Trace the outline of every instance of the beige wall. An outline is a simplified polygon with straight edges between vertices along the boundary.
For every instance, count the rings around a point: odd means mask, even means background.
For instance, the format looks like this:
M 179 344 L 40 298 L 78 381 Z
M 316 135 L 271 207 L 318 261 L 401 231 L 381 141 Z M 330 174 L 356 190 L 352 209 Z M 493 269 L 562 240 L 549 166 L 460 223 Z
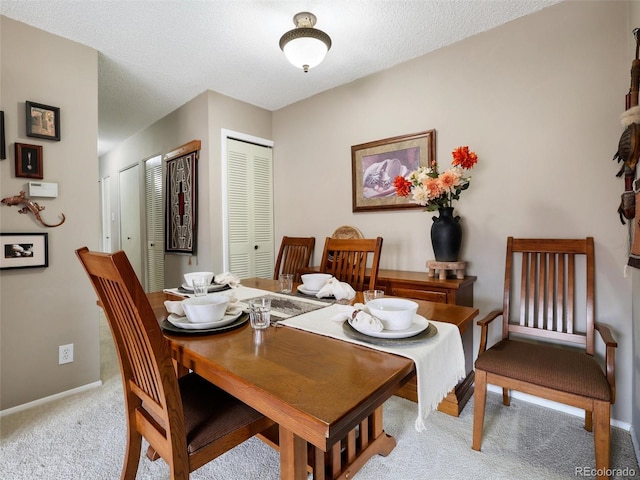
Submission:
M 271 138 L 271 112 L 207 90 L 148 128 L 133 136 L 100 159 L 100 177 L 112 176 L 112 210 L 115 214 L 112 250 L 118 249 L 117 184 L 118 172 L 130 166 L 159 154 L 163 155 L 196 138 L 202 142 L 198 166 L 198 224 L 197 255 L 165 255 L 165 285 L 178 285 L 182 280 L 182 274 L 190 271 L 205 270 L 221 273 L 223 266 L 222 256 L 221 161 L 221 129 L 227 129 L 266 139 Z
M 66 222 L 58 228 L 46 228 L 37 223 L 32 215 L 19 215 L 16 207 L 0 206 L 0 232 L 5 233 L 48 233 L 49 249 L 49 268 L 0 271 L 0 410 L 99 381 L 100 376 L 98 325 L 98 313 L 92 288 L 74 253 L 75 249 L 85 245 L 95 249 L 99 243 L 97 129 L 97 51 L 0 16 L 1 109 L 5 112 L 7 159 L 0 161 L 0 198 L 11 196 L 26 188 L 27 179 L 14 177 L 14 142 L 43 145 L 43 182 L 58 182 L 59 196 L 55 199 L 33 199 L 46 208 L 41 215 L 47 223 L 58 223 L 60 212 L 66 215 Z M 61 141 L 57 142 L 27 137 L 25 126 L 25 100 L 61 107 Z M 58 366 L 58 345 L 74 343 L 74 363 Z
M 456 204 L 456 211 L 462 218 L 464 233 L 462 258 L 468 262 L 468 273 L 479 276 L 475 288 L 475 303 L 483 315 L 501 304 L 506 236 L 563 237 L 594 236 L 596 244 L 598 320 L 612 325 L 618 340 L 617 371 L 618 401 L 613 410 L 613 418 L 630 423 L 632 399 L 631 278 L 623 275 L 627 251 L 627 230 L 621 225 L 616 212 L 624 185 L 615 175 L 619 167 L 611 160 L 622 131 L 618 118 L 624 109 L 624 96 L 629 87 L 628 2 L 565 2 L 383 72 L 361 79 L 274 112 L 276 239 L 283 235 L 315 235 L 319 242 L 314 261 L 320 260 L 324 238 L 342 224 L 356 225 L 367 237 L 384 236 L 381 267 L 425 271 L 425 261 L 433 257 L 429 236 L 432 214 L 420 210 L 352 213 L 351 145 L 433 128 L 437 129 L 437 159 L 444 168 L 450 164 L 452 148 L 466 144 L 480 156 L 469 188 Z

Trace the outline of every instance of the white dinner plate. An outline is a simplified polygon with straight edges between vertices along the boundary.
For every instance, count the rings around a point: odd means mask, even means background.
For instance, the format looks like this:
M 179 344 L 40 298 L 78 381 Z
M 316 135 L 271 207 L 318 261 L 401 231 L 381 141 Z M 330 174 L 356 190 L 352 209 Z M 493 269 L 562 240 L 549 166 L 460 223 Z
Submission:
M 298 284 L 297 290 L 301 293 L 307 295 L 315 296 L 319 291 L 320 290 L 312 290 L 305 288 L 303 284 L 299 285 Z
M 193 323 L 188 320 L 186 316 L 179 316 L 175 314 L 171 314 L 166 318 L 170 323 L 177 327 L 185 329 L 196 330 L 206 329 L 225 326 L 233 322 L 244 312 L 240 309 L 232 314 L 225 314 L 222 319 L 214 322 L 198 323 Z
M 389 339 L 406 338 L 417 335 L 429 327 L 429 322 L 425 317 L 415 314 L 412 325 L 409 328 L 401 330 L 383 330 L 379 332 L 374 332 L 358 330 L 356 325 L 349 323 L 353 328 L 366 335 L 378 338 L 391 338 Z
M 220 284 L 210 284 L 208 287 L 208 291 L 209 293 L 225 289 L 228 285 Z M 193 287 L 184 283 L 181 285 L 182 289 L 192 292 L 193 291 Z

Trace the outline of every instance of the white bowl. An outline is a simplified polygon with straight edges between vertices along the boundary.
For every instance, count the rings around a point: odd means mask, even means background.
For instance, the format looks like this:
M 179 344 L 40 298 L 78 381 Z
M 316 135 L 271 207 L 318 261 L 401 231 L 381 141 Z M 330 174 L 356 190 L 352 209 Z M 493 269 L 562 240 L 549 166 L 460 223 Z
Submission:
M 310 274 L 306 274 L 300 275 L 305 288 L 308 290 L 317 291 L 321 289 L 330 278 L 333 276 L 329 274 L 319 273 L 312 273 Z
M 184 278 L 186 285 L 190 287 L 192 286 L 192 282 L 194 278 L 202 277 L 206 277 L 207 279 L 207 284 L 211 284 L 213 280 L 214 276 L 214 272 L 192 272 L 190 273 L 186 273 L 184 274 Z
M 219 321 L 224 317 L 229 301 L 229 297 L 221 294 L 214 294 L 200 297 L 194 297 L 188 298 L 182 301 L 183 308 L 188 320 L 193 323 L 205 323 Z
M 370 313 L 381 321 L 385 330 L 403 330 L 410 327 L 416 314 L 419 305 L 413 301 L 401 298 L 386 297 L 376 299 L 369 301 L 366 305 Z

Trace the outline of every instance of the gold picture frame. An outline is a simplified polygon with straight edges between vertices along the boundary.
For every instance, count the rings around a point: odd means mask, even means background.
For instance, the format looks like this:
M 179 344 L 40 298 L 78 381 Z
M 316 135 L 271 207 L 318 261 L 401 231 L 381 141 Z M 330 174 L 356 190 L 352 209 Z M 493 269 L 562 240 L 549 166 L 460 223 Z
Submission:
M 353 212 L 414 208 L 423 208 L 422 206 L 412 203 L 408 197 L 400 197 L 395 194 L 394 182 L 395 176 L 408 176 L 411 171 L 423 166 L 429 166 L 435 162 L 435 129 L 416 133 L 393 137 L 357 145 L 351 146 L 352 162 L 352 188 Z

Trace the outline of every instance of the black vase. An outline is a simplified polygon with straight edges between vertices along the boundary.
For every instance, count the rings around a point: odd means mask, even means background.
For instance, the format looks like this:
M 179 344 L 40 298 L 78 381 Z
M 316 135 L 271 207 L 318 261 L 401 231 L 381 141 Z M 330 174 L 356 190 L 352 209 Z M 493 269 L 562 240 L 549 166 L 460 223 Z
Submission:
M 431 239 L 436 261 L 445 262 L 454 262 L 458 260 L 461 245 L 462 233 L 462 229 L 459 223 L 460 216 L 453 216 L 453 207 L 439 208 L 439 217 L 432 217 L 433 221 L 431 229 Z

